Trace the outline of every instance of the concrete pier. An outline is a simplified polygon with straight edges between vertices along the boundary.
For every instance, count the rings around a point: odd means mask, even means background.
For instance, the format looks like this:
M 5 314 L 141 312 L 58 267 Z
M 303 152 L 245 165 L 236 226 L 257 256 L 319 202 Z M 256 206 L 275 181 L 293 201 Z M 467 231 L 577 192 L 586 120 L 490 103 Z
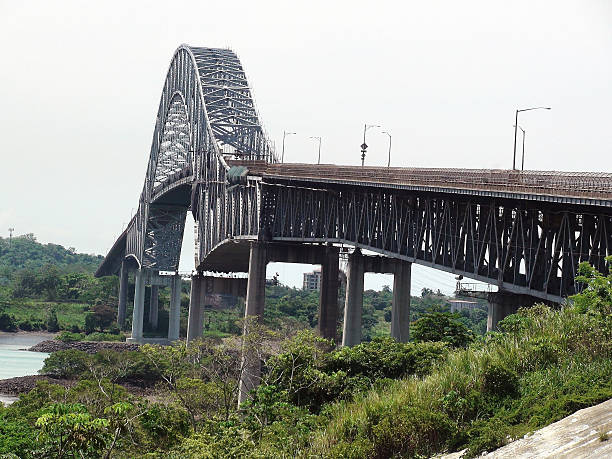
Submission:
M 129 270 L 124 260 L 121 264 L 120 273 L 119 298 L 118 305 L 117 322 L 120 328 L 123 329 L 125 325 L 126 311 L 127 304 L 128 282 L 128 276 Z
M 152 329 L 156 330 L 158 326 L 159 297 L 159 287 L 156 285 L 152 285 L 151 288 L 150 298 L 149 319 L 149 323 Z
M 142 268 L 135 271 L 135 282 L 134 303 L 132 323 L 132 329 L 131 340 L 138 342 L 142 340 L 143 334 L 144 303 L 145 288 L 144 279 L 144 274 Z
M 191 277 L 191 284 L 189 310 L 187 333 L 187 343 L 202 336 L 203 306 L 201 299 L 203 295 L 202 289 L 203 285 L 203 277 L 200 275 L 196 275 Z
M 497 331 L 499 322 L 509 315 L 516 313 L 520 307 L 529 307 L 538 302 L 542 302 L 542 300 L 526 295 L 521 295 L 501 290 L 497 292 L 488 293 L 488 308 L 487 331 Z
M 250 247 L 249 266 L 246 297 L 245 318 L 254 317 L 259 321 L 263 320 L 263 315 L 265 303 L 265 287 L 267 258 L 266 247 L 264 243 L 258 242 L 252 242 Z M 250 333 L 248 327 L 249 323 L 247 320 L 243 331 L 242 370 L 239 389 L 238 404 L 242 404 L 247 398 L 250 391 L 259 384 L 261 375 L 261 362 L 258 354 L 255 349 L 251 349 L 245 337 Z
M 170 306 L 168 332 L 168 339 L 170 342 L 178 340 L 180 331 L 180 315 L 181 285 L 182 281 L 180 275 L 175 274 L 172 279 L 171 283 Z
M 338 291 L 339 283 L 338 279 L 339 269 L 339 249 L 335 247 L 330 246 L 325 248 L 325 255 L 322 261 L 321 266 L 320 302 L 319 315 L 319 323 L 318 327 L 319 333 L 323 338 L 330 339 L 335 343 L 337 335 L 338 301 Z
M 393 291 L 392 308 L 391 337 L 400 342 L 408 342 L 409 338 L 410 318 L 410 301 L 411 297 L 410 293 L 411 283 L 411 263 L 406 261 L 396 260 L 395 264 Z
M 361 343 L 361 335 L 363 300 L 364 278 L 364 258 L 358 248 L 348 257 L 348 267 L 344 318 L 342 346 L 353 346 Z

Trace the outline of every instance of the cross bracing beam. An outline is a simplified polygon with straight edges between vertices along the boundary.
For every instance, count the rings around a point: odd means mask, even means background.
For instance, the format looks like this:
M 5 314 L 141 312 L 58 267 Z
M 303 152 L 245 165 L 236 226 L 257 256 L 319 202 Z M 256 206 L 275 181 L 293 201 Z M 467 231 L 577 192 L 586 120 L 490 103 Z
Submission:
M 508 290 L 558 302 L 578 290 L 574 280 L 579 262 L 588 261 L 604 273 L 607 269 L 605 257 L 612 254 L 612 212 L 605 208 L 572 207 L 557 205 L 537 205 L 521 200 L 487 199 L 448 194 L 411 193 L 362 187 L 326 187 L 321 189 L 263 183 L 262 190 L 267 205 L 262 218 L 262 232 L 272 241 L 335 243 L 348 244 L 491 283 Z

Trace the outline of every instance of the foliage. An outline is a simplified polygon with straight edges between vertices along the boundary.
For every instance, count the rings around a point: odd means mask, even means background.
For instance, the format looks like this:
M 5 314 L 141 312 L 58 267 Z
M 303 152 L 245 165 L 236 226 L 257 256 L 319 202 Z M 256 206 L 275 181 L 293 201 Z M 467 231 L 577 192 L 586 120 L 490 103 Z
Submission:
M 289 400 L 296 405 L 309 407 L 310 411 L 317 412 L 323 404 L 336 400 L 352 398 L 357 392 L 369 389 L 377 382 L 390 378 L 398 378 L 408 374 L 425 374 L 429 372 L 434 362 L 441 360 L 445 353 L 445 347 L 442 343 L 406 344 L 397 342 L 390 338 L 382 338 L 350 348 L 346 347 L 330 353 L 330 343 L 308 331 L 301 331 L 296 337 L 285 342 L 281 353 L 268 360 L 267 365 L 269 372 L 267 378 L 268 383 L 276 385 L 282 391 L 286 391 Z
M 586 265 L 581 265 L 579 280 L 584 283 L 584 291 L 573 298 L 574 304 L 557 311 L 542 305 L 522 310 L 501 322 L 503 333 L 495 333 L 478 340 L 465 349 L 456 349 L 424 379 L 409 378 L 370 391 L 353 401 L 338 403 L 327 410 L 330 420 L 323 431 L 317 434 L 312 447 L 304 455 L 316 457 L 357 457 L 424 456 L 466 448 L 470 457 L 500 447 L 509 440 L 549 424 L 579 409 L 590 406 L 612 397 L 612 315 L 612 276 L 603 276 Z
M 466 347 L 473 339 L 473 333 L 462 323 L 458 320 L 459 315 L 446 312 L 431 312 L 426 314 L 411 324 L 411 333 L 415 342 L 439 341 L 448 343 L 453 347 Z

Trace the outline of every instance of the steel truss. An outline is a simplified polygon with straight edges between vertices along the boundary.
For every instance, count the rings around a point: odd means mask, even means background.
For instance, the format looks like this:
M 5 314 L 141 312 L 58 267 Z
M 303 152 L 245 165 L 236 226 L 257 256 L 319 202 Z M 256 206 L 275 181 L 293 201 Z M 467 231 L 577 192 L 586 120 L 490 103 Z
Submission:
M 399 193 L 392 190 L 336 189 L 319 189 L 263 184 L 262 232 L 268 240 L 304 242 L 331 242 L 346 243 L 498 285 L 504 289 L 555 301 L 572 294 L 578 289 L 574 281 L 578 264 L 586 260 L 606 273 L 605 256 L 612 254 L 612 216 L 609 211 L 598 213 L 594 210 L 523 201 L 478 199 L 455 195 L 433 195 L 425 193 Z
M 196 231 L 197 260 L 203 259 L 220 241 L 233 234 L 255 234 L 257 226 L 256 202 L 249 197 L 257 192 L 254 185 L 226 191 L 227 185 L 226 175 L 229 167 L 225 161 L 225 156 L 250 160 L 276 161 L 274 150 L 261 126 L 246 77 L 238 58 L 231 50 L 180 46 L 176 52 L 169 67 L 158 111 L 145 181 L 138 208 L 126 231 L 125 256 L 134 258 L 140 266 L 174 270 L 178 268 L 184 223 L 179 224 L 180 217 L 184 219 L 186 207 L 191 206 L 198 225 Z M 155 208 L 156 203 L 180 186 L 192 187 L 191 202 L 182 202 L 171 208 L 167 206 Z

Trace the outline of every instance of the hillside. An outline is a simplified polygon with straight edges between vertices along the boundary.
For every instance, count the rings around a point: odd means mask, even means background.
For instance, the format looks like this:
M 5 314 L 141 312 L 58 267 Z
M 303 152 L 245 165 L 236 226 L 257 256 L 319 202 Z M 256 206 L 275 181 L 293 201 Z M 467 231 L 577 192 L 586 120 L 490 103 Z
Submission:
M 15 273 L 25 268 L 32 269 L 40 268 L 46 265 L 53 265 L 63 271 L 94 273 L 104 257 L 100 255 L 92 255 L 77 253 L 73 247 L 67 249 L 60 245 L 50 243 L 44 244 L 37 242 L 33 233 L 9 238 L 0 238 L 0 285 L 7 282 L 14 277 Z

